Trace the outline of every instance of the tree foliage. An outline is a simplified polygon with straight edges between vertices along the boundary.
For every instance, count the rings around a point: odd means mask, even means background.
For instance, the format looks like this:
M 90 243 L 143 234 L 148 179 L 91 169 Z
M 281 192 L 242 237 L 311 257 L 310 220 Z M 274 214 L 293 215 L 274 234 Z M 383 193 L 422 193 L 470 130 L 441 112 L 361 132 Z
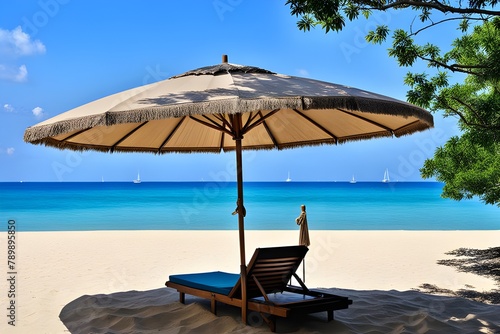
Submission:
M 423 178 L 433 177 L 445 183 L 442 196 L 457 200 L 466 199 L 478 196 L 483 202 L 500 206 L 500 11 L 495 10 L 499 0 L 440 1 L 427 0 L 289 0 L 285 3 L 290 7 L 291 13 L 299 18 L 296 26 L 306 32 L 319 24 L 326 32 L 343 30 L 347 21 L 358 19 L 361 15 L 367 18 L 375 11 L 402 10 L 412 10 L 420 22 L 417 29 L 416 19 L 410 22 L 407 29 L 397 29 L 392 32 L 392 46 L 387 53 L 396 60 L 399 66 L 412 67 L 418 62 L 426 63 L 431 73 L 408 73 L 403 80 L 410 88 L 407 94 L 408 101 L 434 111 L 441 111 L 445 117 L 456 117 L 462 133 L 450 139 L 444 146 L 437 149 L 432 159 L 427 159 L 421 170 Z M 451 50 L 445 53 L 436 45 L 429 43 L 420 45 L 415 42 L 415 37 L 430 28 L 438 32 L 439 24 L 455 22 L 462 36 L 450 42 Z M 380 25 L 366 35 L 366 41 L 376 44 L 386 41 L 391 32 L 387 26 Z M 462 74 L 463 82 L 452 84 L 450 78 L 456 78 L 455 74 Z

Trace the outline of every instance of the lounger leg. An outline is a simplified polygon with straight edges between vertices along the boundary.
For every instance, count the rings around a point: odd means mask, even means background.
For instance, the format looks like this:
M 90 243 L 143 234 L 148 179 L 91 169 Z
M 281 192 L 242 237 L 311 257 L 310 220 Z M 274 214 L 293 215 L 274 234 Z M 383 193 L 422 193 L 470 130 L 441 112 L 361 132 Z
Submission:
M 212 297 L 211 300 L 211 311 L 215 316 L 217 313 L 217 306 L 216 302 L 217 303 L 214 297 Z
M 260 313 L 263 319 L 267 324 L 272 332 L 276 332 L 276 321 L 275 317 L 271 315 L 268 318 L 265 314 L 261 313 Z
M 181 292 L 179 292 L 179 299 L 180 303 L 185 304 L 185 293 Z
M 327 313 L 328 318 L 328 322 L 332 321 L 333 319 L 334 321 L 334 311 L 332 310 L 328 310 Z

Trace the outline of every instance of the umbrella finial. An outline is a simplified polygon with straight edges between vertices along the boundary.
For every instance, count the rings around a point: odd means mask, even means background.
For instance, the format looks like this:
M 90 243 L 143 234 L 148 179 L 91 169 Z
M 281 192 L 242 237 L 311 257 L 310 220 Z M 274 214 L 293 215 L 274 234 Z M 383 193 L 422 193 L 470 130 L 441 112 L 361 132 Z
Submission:
M 228 63 L 228 56 L 224 54 L 222 56 L 222 63 Z

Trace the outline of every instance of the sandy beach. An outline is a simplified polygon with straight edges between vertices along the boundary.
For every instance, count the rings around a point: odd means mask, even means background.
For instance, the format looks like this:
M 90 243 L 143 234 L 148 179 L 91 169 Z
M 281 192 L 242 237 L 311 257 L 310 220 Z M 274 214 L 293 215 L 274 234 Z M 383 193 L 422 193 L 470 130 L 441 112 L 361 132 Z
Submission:
M 7 298 L 10 285 L 7 265 L 6 232 L 0 235 L 1 252 L 0 259 L 4 266 L 4 278 L 1 285 L 1 306 L 5 314 L 0 325 L 0 333 L 198 333 L 229 332 L 252 333 L 269 332 L 267 325 L 254 316 L 251 326 L 243 326 L 239 320 L 239 310 L 221 305 L 218 316 L 211 315 L 207 301 L 188 296 L 186 305 L 178 304 L 178 293 L 163 286 L 169 275 L 218 270 L 238 273 L 239 267 L 237 231 L 102 231 L 98 232 L 17 232 L 16 239 L 15 298 Z M 426 294 L 412 290 L 424 284 L 431 284 L 443 289 L 457 290 L 465 288 L 480 292 L 498 289 L 493 280 L 470 273 L 457 272 L 455 268 L 437 264 L 438 260 L 453 258 L 447 252 L 461 247 L 483 249 L 498 246 L 500 231 L 310 231 L 312 243 L 306 259 L 306 285 L 310 288 L 328 289 L 337 294 L 350 297 L 354 302 L 349 309 L 335 312 L 335 321 L 327 323 L 323 314 L 308 316 L 302 319 L 278 320 L 278 332 L 314 333 L 323 332 L 352 333 L 500 333 L 500 305 L 489 305 L 462 298 Z M 255 248 L 297 244 L 298 231 L 247 231 L 246 236 L 247 261 Z M 15 303 L 15 326 L 9 325 L 8 308 L 13 299 Z

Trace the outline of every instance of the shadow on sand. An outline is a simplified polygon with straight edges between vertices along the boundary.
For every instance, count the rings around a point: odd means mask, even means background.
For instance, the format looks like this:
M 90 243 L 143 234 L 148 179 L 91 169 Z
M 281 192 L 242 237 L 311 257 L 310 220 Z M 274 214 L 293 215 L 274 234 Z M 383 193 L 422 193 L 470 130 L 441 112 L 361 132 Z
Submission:
M 364 291 L 337 289 L 327 289 L 332 293 L 348 296 L 355 301 L 348 310 L 335 311 L 335 321 L 326 322 L 326 314 L 320 313 L 297 318 L 277 319 L 277 331 L 281 333 L 397 333 L 475 333 L 479 332 L 500 333 L 500 305 L 490 305 L 462 298 L 431 295 L 416 291 Z M 60 319 L 71 333 L 263 333 L 269 333 L 269 329 L 256 312 L 249 315 L 249 326 L 243 326 L 239 313 L 239 309 L 221 304 L 218 308 L 218 316 L 212 315 L 208 301 L 186 295 L 186 305 L 178 303 L 178 295 L 173 289 L 161 288 L 156 290 L 119 292 L 110 294 L 90 295 L 81 296 L 63 307 L 60 314 Z
M 481 249 L 460 248 L 446 253 L 447 255 L 451 255 L 457 257 L 453 259 L 441 260 L 437 261 L 438 264 L 453 267 L 460 272 L 471 273 L 493 279 L 500 288 L 500 247 L 493 247 L 495 248 Z M 475 291 L 473 286 L 468 286 L 464 289 L 454 291 L 447 289 L 439 288 L 438 286 L 426 283 L 421 285 L 418 290 L 427 293 L 440 294 L 463 297 L 482 302 L 494 304 L 500 304 L 500 290 L 496 289 L 489 291 Z

